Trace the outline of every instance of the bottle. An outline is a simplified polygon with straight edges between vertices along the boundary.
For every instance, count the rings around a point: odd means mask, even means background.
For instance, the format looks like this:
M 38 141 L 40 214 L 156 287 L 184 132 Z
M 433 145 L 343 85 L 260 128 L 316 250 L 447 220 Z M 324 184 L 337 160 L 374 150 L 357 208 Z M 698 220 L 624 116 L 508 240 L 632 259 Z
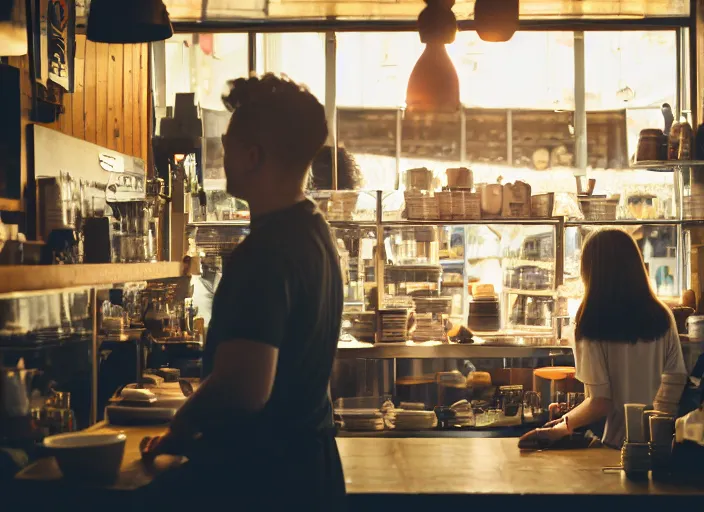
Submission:
M 687 161 L 692 159 L 692 144 L 693 134 L 691 125 L 686 122 L 680 123 L 679 137 L 678 160 L 683 160 Z

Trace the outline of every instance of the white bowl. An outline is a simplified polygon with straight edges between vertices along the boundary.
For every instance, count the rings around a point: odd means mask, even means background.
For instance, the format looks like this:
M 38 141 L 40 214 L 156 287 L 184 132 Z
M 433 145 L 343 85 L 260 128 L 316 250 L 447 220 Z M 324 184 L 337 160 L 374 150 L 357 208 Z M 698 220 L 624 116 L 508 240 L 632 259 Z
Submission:
M 51 455 L 55 457 L 60 470 L 65 478 L 87 481 L 98 481 L 102 483 L 112 483 L 118 478 L 125 448 L 126 438 L 124 433 L 108 434 L 78 433 L 70 433 L 51 436 L 44 439 L 44 445 Z

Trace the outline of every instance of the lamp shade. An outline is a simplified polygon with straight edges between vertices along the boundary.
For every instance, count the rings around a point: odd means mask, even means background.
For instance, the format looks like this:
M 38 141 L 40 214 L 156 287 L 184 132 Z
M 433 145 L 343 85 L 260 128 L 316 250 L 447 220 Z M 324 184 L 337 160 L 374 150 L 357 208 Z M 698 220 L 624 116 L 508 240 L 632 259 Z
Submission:
M 420 14 L 418 20 L 418 28 L 421 42 L 425 43 L 426 47 L 416 64 L 410 76 L 407 88 L 406 103 L 407 109 L 411 111 L 446 112 L 457 112 L 460 107 L 459 79 L 455 68 L 446 50 L 446 45 L 454 42 L 457 30 L 457 22 L 452 9 L 455 0 L 425 0 L 427 6 Z
M 481 39 L 488 42 L 505 42 L 510 40 L 519 27 L 519 0 L 476 0 L 474 14 L 474 19 L 477 32 Z
M 118 2 L 111 0 L 91 0 L 87 28 L 87 39 L 94 42 L 122 44 L 154 42 L 170 38 L 173 34 L 173 30 L 166 7 L 162 0 L 122 0 Z
M 434 43 L 429 43 L 416 64 L 410 76 L 407 89 L 406 102 L 407 110 L 412 111 L 455 112 L 460 108 L 460 98 L 459 79 L 455 68 L 448 54 L 444 44 Z

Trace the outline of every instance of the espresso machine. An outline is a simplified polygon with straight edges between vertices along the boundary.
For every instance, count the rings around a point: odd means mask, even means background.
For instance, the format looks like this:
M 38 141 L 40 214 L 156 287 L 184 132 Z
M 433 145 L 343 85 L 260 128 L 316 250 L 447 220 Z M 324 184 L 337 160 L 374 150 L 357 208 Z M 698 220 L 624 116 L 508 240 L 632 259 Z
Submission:
M 99 408 L 109 423 L 117 425 L 165 423 L 169 421 L 192 390 L 193 380 L 199 377 L 204 337 L 204 324 L 192 302 L 192 287 L 188 277 L 161 280 L 110 291 L 108 299 L 102 303 L 100 318 L 100 335 Z

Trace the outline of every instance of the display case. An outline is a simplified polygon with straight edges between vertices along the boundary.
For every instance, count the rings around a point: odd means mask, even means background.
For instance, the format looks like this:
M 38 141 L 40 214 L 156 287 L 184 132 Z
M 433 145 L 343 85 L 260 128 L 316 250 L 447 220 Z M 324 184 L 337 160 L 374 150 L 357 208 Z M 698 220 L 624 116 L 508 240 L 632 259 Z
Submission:
M 527 216 L 481 214 L 481 218 L 442 219 L 444 190 L 413 192 L 412 177 L 401 180 L 409 187 L 404 191 L 376 192 L 376 209 L 370 207 L 369 193 L 362 193 L 365 207 L 348 210 L 342 227 L 334 215 L 330 221 L 339 243 L 347 247 L 354 236 L 360 236 L 360 247 L 366 245 L 363 274 L 357 273 L 357 289 L 364 289 L 366 301 L 353 307 L 347 304 L 331 388 L 342 435 L 409 436 L 496 436 L 517 435 L 550 418 L 549 404 L 560 403 L 563 409 L 575 406 L 583 397 L 581 385 L 574 377 L 572 350 L 563 328 L 573 320 L 583 292 L 578 267 L 583 241 L 591 231 L 616 226 L 632 234 L 642 252 L 654 291 L 666 304 L 675 306 L 684 291 L 692 287 L 690 229 L 702 223 L 692 196 L 702 162 L 644 164 L 627 171 L 599 171 L 589 174 L 599 180 L 601 194 L 589 196 L 577 193 L 552 193 L 549 215 L 537 217 L 544 211 L 533 193 L 532 209 Z M 686 360 L 693 361 L 703 348 L 700 340 L 689 341 L 685 332 L 681 333 Z M 534 171 L 524 176 L 529 185 L 534 178 L 538 193 L 546 176 Z M 412 210 L 416 193 L 427 201 L 421 212 Z M 567 366 L 565 374 L 540 369 Z M 564 176 L 574 185 L 575 178 L 571 171 Z M 486 186 L 479 183 L 472 193 L 479 193 Z M 429 183 L 438 183 L 436 172 Z

